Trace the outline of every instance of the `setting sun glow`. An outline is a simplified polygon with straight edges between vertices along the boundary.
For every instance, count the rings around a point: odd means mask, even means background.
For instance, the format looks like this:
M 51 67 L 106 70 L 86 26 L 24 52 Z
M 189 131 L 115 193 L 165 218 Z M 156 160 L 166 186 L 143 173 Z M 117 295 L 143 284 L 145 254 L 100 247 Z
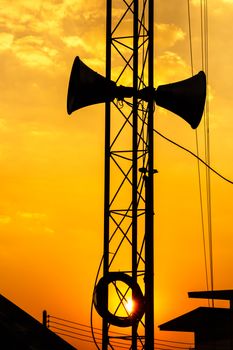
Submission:
M 128 299 L 125 305 L 126 309 L 129 313 L 132 313 L 134 308 L 134 304 L 132 299 Z

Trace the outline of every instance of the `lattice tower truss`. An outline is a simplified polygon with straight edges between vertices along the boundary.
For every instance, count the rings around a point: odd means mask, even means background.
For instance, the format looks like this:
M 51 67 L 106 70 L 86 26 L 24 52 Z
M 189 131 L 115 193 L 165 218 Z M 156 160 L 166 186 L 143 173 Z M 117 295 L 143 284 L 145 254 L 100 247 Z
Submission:
M 115 100 L 111 103 L 106 103 L 105 112 L 106 119 L 105 142 L 105 173 L 104 238 L 103 278 L 108 280 L 108 288 L 103 289 L 103 309 L 108 311 L 103 315 L 102 332 L 102 350 L 121 348 L 153 350 L 154 346 L 154 291 L 153 279 L 154 275 L 153 246 L 153 179 L 155 171 L 153 165 L 153 119 L 154 103 L 151 99 L 147 102 L 139 100 L 135 93 L 133 98 L 122 101 Z M 154 0 L 107 0 L 106 51 L 106 78 L 115 81 L 117 85 L 132 86 L 135 91 L 147 87 L 153 88 L 153 69 L 154 61 L 153 54 Z M 141 305 L 133 305 L 131 310 L 129 305 L 132 298 Z M 135 286 L 139 286 L 143 295 L 143 301 L 141 298 Z M 131 278 L 129 284 L 125 278 L 125 274 Z M 140 316 L 134 314 L 135 307 Z

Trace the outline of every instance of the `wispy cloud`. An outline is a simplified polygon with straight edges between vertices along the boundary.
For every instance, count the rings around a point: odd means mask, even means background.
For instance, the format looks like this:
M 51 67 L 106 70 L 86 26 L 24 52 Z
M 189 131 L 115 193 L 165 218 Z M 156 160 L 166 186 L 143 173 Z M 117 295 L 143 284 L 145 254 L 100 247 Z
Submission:
M 23 212 L 19 211 L 18 213 L 17 211 L 17 216 L 24 219 L 40 221 L 46 219 L 46 214 L 37 212 Z
M 63 57 L 71 48 L 75 48 L 85 55 L 95 50 L 96 55 L 101 54 L 100 50 L 96 50 L 98 46 L 98 36 L 101 35 L 101 27 L 104 29 L 105 24 L 103 7 L 101 1 L 94 5 L 92 1 L 42 1 L 32 1 L 20 0 L 12 5 L 7 1 L 2 1 L 8 6 L 1 6 L 0 11 L 0 26 L 1 30 L 0 39 L 0 51 L 9 49 L 25 66 L 41 69 L 54 65 L 56 61 L 56 56 Z
M 0 118 L 0 132 L 5 132 L 9 130 L 7 124 L 6 120 L 2 118 Z
M 0 225 L 5 225 L 10 223 L 12 219 L 11 218 L 10 216 L 6 215 L 0 215 Z
M 172 47 L 179 41 L 181 41 L 185 39 L 186 35 L 186 33 L 180 28 L 174 24 L 163 23 L 159 23 L 155 25 L 156 44 L 161 46 Z
M 86 43 L 83 39 L 77 36 L 66 36 L 62 38 L 63 41 L 68 48 L 77 48 L 77 50 L 81 49 L 86 51 L 87 52 L 91 52 L 93 50 L 91 46 Z
M 42 38 L 34 36 L 26 36 L 17 40 L 16 40 L 15 44 L 12 50 L 18 58 L 24 62 L 27 65 L 31 67 L 47 67 L 53 64 L 53 58 L 57 55 L 58 51 L 51 47 L 46 46 Z
M 233 5 L 233 0 L 222 0 L 223 2 L 224 3 Z
M 5 32 L 1 32 L 3 33 L 0 33 L 0 51 L 4 51 L 10 49 L 12 45 L 14 37 L 14 35 L 10 33 Z
M 48 216 L 44 213 L 38 212 L 22 211 L 18 211 L 16 214 L 16 221 L 21 227 L 24 226 L 26 231 L 31 232 L 35 234 L 52 234 L 55 232 L 52 228 L 48 226 Z
M 156 65 L 159 79 L 157 82 L 158 86 L 161 82 L 163 84 L 172 82 L 174 81 L 183 79 L 190 75 L 190 68 L 182 57 L 178 55 L 178 54 L 171 51 L 166 51 L 158 57 L 156 61 Z

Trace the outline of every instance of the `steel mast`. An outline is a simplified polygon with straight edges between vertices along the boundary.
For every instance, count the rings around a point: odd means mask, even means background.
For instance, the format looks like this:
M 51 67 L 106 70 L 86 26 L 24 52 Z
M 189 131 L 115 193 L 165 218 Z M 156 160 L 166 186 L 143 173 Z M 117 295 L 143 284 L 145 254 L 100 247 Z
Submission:
M 118 271 L 131 276 L 133 281 L 141 286 L 145 299 L 145 315 L 142 319 L 132 323 L 130 327 L 124 328 L 124 336 L 114 337 L 111 332 L 113 326 L 107 316 L 103 317 L 102 330 L 102 350 L 117 348 L 116 338 L 124 342 L 124 346 L 134 350 L 138 348 L 149 350 L 154 349 L 154 294 L 153 221 L 153 177 L 154 173 L 153 160 L 153 119 L 154 103 L 152 99 L 148 103 L 137 100 L 136 93 L 130 102 L 122 104 L 106 102 L 105 113 L 105 172 L 104 213 L 104 245 L 103 278 L 108 277 L 110 273 Z M 154 0 L 107 0 L 106 41 L 106 79 L 113 79 L 119 84 L 131 86 L 137 91 L 145 87 L 153 88 L 154 44 Z M 123 293 L 117 286 L 117 293 L 119 297 L 119 304 L 112 313 L 118 318 L 117 313 L 124 303 L 129 288 Z M 104 291 L 105 308 L 109 309 L 111 294 L 107 287 Z M 132 295 L 134 299 L 134 290 L 131 290 Z

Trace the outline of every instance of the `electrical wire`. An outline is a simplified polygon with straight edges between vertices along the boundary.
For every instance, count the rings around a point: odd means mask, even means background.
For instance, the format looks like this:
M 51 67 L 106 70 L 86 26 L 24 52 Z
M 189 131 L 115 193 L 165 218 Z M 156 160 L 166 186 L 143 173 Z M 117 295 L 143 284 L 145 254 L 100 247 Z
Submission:
M 166 140 L 171 143 L 184 150 L 188 153 L 190 154 L 197 159 L 213 172 L 225 181 L 231 183 L 229 184 L 233 184 L 233 181 L 228 178 L 224 176 L 219 172 L 216 170 L 205 161 L 190 150 L 181 145 L 167 137 L 160 132 L 154 128 L 153 131 Z M 126 101 L 123 101 L 128 105 L 130 105 L 130 103 Z M 145 125 L 146 124 L 148 123 L 144 121 Z M 140 117 L 139 118 L 142 120 Z
M 213 292 L 214 286 L 214 278 L 213 255 L 213 244 L 212 221 L 212 212 L 211 189 L 211 185 L 210 170 L 206 167 L 206 184 L 207 206 L 207 216 L 208 222 L 207 222 L 209 245 L 209 252 L 210 284 L 210 288 Z M 202 68 L 206 73 L 207 83 L 208 81 L 209 70 L 208 47 L 208 4 L 207 0 L 200 0 L 200 4 L 201 14 L 200 12 L 201 20 L 201 41 L 202 63 Z M 210 121 L 209 114 L 209 100 L 207 97 L 204 114 L 204 126 L 205 148 L 205 159 L 208 164 L 210 164 L 210 136 L 209 119 Z M 208 83 L 207 85 L 207 96 L 208 98 Z M 214 306 L 214 301 L 212 298 L 212 306 Z
M 208 289 L 209 291 L 209 280 L 208 276 L 207 257 L 206 241 L 205 236 L 204 214 L 203 203 L 203 192 L 201 178 L 200 162 L 198 158 L 197 162 L 198 180 L 199 191 L 200 211 L 201 221 L 202 241 L 203 245 L 204 263 L 205 278 L 207 291 Z M 188 25 L 189 33 L 189 43 L 190 57 L 191 71 L 192 77 L 194 74 L 194 64 L 193 55 L 192 34 L 192 26 L 191 17 L 190 4 L 190 0 L 187 0 Z M 197 129 L 195 129 L 196 154 L 199 158 L 199 148 L 198 133 Z M 203 30 L 202 15 L 201 18 L 201 49 L 203 46 Z M 202 69 L 204 69 L 203 64 L 204 55 L 203 54 L 203 49 L 202 52 Z
M 63 318 L 57 317 L 48 314 L 49 324 L 49 328 L 58 334 L 86 342 L 94 343 L 90 339 L 92 332 L 92 327 L 81 323 L 67 320 Z M 155 338 L 156 349 L 161 349 L 167 350 L 178 349 L 183 349 L 183 350 L 187 349 L 187 345 L 189 347 L 194 344 L 192 343 L 178 341 L 174 341 L 162 339 Z M 110 335 L 112 339 L 113 345 L 116 345 L 120 348 L 129 348 L 125 346 L 128 340 L 130 340 L 129 336 L 123 333 L 112 331 L 111 330 Z M 102 335 L 100 328 L 94 328 L 96 334 L 100 336 Z M 101 337 L 95 337 L 95 340 L 99 346 L 101 343 Z M 119 339 L 113 339 L 117 337 L 114 335 L 118 335 L 117 338 Z M 157 347 L 158 344 L 161 348 Z
M 192 76 L 194 75 L 194 71 L 193 58 L 192 41 L 192 37 L 191 20 L 190 4 L 190 0 L 187 0 L 188 20 L 189 36 L 189 42 L 190 56 L 191 70 Z
M 210 172 L 208 168 L 206 170 L 207 196 L 208 214 L 208 222 L 209 244 L 210 266 L 210 287 L 213 292 L 214 289 L 214 276 L 213 253 L 213 243 L 212 220 L 212 212 L 211 189 L 211 181 Z M 204 65 L 206 73 L 207 79 L 208 80 L 209 71 L 208 62 L 208 1 L 204 0 L 204 59 L 205 57 Z M 210 164 L 210 134 L 209 119 L 210 121 L 209 114 L 209 99 L 207 98 L 205 111 L 206 111 L 205 125 L 206 139 L 206 159 L 208 164 Z M 214 299 L 212 299 L 212 305 L 214 308 Z M 208 95 L 208 83 L 207 85 L 207 97 Z
M 94 285 L 94 289 L 92 297 L 91 307 L 90 314 L 90 318 L 91 332 L 93 340 L 98 350 L 100 350 L 100 348 L 97 341 L 95 337 L 95 333 L 94 331 L 95 329 L 93 325 L 93 318 L 94 300 L 94 294 L 98 279 L 100 272 L 101 267 L 103 263 L 104 257 L 104 255 L 103 254 L 99 264 L 96 276 Z
M 172 140 L 161 133 L 158 130 L 154 129 L 153 129 L 156 134 L 157 134 L 161 137 L 178 147 L 182 149 L 196 158 L 208 168 L 217 175 L 221 178 L 227 182 L 230 182 L 228 183 L 233 184 L 233 181 L 229 179 L 222 175 L 212 167 L 208 164 L 202 159 L 195 154 L 195 153 L 181 145 Z

